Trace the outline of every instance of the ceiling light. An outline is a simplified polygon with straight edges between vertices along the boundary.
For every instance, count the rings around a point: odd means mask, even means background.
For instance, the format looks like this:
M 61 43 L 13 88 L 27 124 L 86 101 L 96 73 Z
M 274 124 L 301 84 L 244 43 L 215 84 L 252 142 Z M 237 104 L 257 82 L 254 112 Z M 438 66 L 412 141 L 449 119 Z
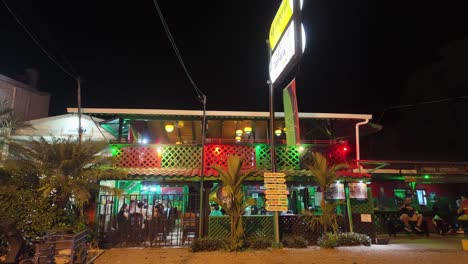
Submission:
M 276 137 L 277 136 L 281 136 L 282 132 L 282 130 L 280 129 L 276 129 L 275 132 Z
M 168 125 L 165 125 L 165 128 L 166 132 L 170 132 L 169 133 L 173 131 L 174 130 L 174 126 L 170 124 L 166 124 Z

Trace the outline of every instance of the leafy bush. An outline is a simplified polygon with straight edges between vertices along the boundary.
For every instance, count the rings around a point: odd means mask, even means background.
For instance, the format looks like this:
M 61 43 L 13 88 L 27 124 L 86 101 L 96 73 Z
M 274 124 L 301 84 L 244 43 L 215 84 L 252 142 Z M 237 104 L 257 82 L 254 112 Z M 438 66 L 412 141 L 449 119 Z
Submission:
M 195 239 L 192 244 L 191 247 L 192 252 L 209 251 L 214 251 L 222 249 L 226 249 L 229 248 L 229 243 L 224 239 L 219 238 L 205 237 L 207 238 L 203 238 Z
M 317 244 L 319 247 L 328 248 L 333 248 L 338 246 L 338 234 L 332 233 L 326 233 L 317 240 Z
M 261 237 L 256 236 L 258 237 L 252 237 L 247 240 L 248 244 L 249 247 L 253 249 L 265 249 L 271 247 L 272 243 L 272 239 L 268 237 L 259 236 Z
M 358 245 L 371 246 L 371 239 L 368 235 L 350 232 L 349 232 L 347 233 L 341 233 L 337 234 L 329 233 L 320 237 L 317 241 L 317 245 L 321 247 L 328 248 L 332 248 L 340 246 L 353 246 Z
M 308 242 L 304 237 L 300 236 L 286 236 L 282 239 L 282 243 L 285 247 L 294 248 L 305 248 L 308 246 Z
M 350 246 L 359 245 L 370 246 L 371 244 L 371 239 L 368 235 L 350 232 L 347 233 L 340 233 L 338 236 L 338 240 L 337 242 L 338 246 Z

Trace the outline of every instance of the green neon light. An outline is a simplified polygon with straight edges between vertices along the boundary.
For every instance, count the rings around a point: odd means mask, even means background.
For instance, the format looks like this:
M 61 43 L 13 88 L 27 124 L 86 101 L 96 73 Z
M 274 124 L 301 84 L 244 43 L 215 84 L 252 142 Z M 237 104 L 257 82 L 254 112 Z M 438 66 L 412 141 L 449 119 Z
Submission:
M 424 179 L 429 179 L 430 177 L 430 175 L 426 175 L 428 174 L 424 175 Z
M 112 147 L 111 148 L 111 154 L 114 158 L 116 156 L 118 152 L 118 148 L 114 146 Z

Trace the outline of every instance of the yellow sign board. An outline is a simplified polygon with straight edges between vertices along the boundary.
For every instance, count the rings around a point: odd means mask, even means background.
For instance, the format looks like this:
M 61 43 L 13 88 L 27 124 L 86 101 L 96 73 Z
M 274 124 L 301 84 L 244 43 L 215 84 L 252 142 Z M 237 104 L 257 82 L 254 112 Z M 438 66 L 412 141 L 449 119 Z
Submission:
M 281 190 L 265 190 L 265 192 L 267 195 L 274 194 L 272 195 L 281 194 L 288 194 L 288 191 L 285 189 Z
M 266 203 L 268 205 L 283 205 L 287 206 L 288 205 L 288 201 L 286 200 L 287 201 L 281 200 L 267 200 Z
M 265 184 L 265 187 L 268 189 L 287 189 L 287 188 L 286 184 Z
M 270 46 L 272 50 L 275 48 L 279 41 L 281 37 L 281 36 L 292 17 L 293 13 L 293 0 L 283 0 L 278 11 L 275 16 L 270 28 L 269 36 L 269 40 Z
M 267 178 L 271 178 L 284 177 L 287 175 L 284 173 L 278 173 L 266 172 L 265 174 L 264 172 L 264 177 Z
M 285 194 L 268 194 L 264 197 L 268 200 L 269 199 L 287 199 L 287 195 Z
M 264 178 L 264 183 L 284 183 L 287 181 L 283 178 Z
M 287 206 L 273 205 L 267 205 L 266 208 L 267 211 L 287 211 L 288 209 L 288 207 Z

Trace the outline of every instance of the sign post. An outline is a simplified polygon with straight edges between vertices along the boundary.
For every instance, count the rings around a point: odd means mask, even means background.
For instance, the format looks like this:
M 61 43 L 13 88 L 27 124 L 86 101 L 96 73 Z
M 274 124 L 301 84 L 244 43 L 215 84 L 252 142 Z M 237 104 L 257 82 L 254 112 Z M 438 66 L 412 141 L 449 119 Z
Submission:
M 282 211 L 288 211 L 287 187 L 284 173 L 264 173 L 264 184 L 266 188 L 266 203 L 267 205 L 266 210 L 275 212 Z
M 298 62 L 302 55 L 305 44 L 305 36 L 301 22 L 300 15 L 302 0 L 283 0 L 275 16 L 270 28 L 269 37 L 267 41 L 269 52 L 269 70 L 270 80 L 268 81 L 269 87 L 269 108 L 270 112 L 269 133 L 271 164 L 272 175 L 276 175 L 276 160 L 275 139 L 274 130 L 275 132 L 274 97 L 274 85 L 280 83 Z M 271 196 L 267 204 L 267 210 L 274 212 L 274 241 L 272 245 L 274 249 L 282 248 L 279 238 L 279 216 L 278 211 L 287 210 L 287 200 L 284 202 L 287 193 L 287 189 L 279 186 L 287 186 L 282 181 L 285 176 L 269 177 L 265 173 L 264 178 L 275 178 L 275 180 L 268 180 L 264 183 L 269 186 L 274 187 L 267 190 L 267 194 L 276 196 Z

